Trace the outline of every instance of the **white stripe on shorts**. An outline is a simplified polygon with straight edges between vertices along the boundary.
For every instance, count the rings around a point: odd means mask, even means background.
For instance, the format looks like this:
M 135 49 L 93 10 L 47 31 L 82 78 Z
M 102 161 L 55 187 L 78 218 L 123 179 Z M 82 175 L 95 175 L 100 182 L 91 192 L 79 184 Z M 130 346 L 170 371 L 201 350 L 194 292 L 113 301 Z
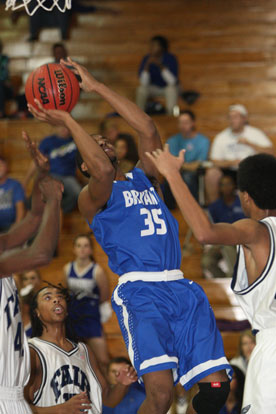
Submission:
M 143 361 L 140 365 L 140 370 L 142 370 L 154 365 L 163 364 L 169 362 L 174 362 L 178 363 L 178 358 L 176 357 L 171 357 L 166 354 L 163 355 L 158 357 L 154 357 L 150 359 Z
M 187 384 L 189 381 L 195 377 L 203 372 L 213 368 L 218 367 L 225 364 L 229 366 L 229 363 L 226 358 L 227 357 L 222 357 L 216 360 L 210 360 L 205 362 L 198 365 L 193 368 L 180 378 L 180 381 L 181 385 Z
M 118 292 L 119 284 L 115 289 L 113 294 L 113 298 L 116 304 L 122 308 L 123 317 L 124 323 L 124 325 L 126 329 L 128 337 L 128 354 L 131 362 L 134 367 L 134 352 L 132 344 L 132 338 L 129 327 L 129 315 L 126 307 L 123 303 L 123 301 L 119 296 Z
M 130 272 L 126 273 L 119 277 L 119 280 L 118 285 L 122 284 L 122 283 L 138 281 L 151 282 L 172 281 L 183 279 L 183 272 L 180 270 L 174 269 L 176 270 L 165 270 L 161 272 Z

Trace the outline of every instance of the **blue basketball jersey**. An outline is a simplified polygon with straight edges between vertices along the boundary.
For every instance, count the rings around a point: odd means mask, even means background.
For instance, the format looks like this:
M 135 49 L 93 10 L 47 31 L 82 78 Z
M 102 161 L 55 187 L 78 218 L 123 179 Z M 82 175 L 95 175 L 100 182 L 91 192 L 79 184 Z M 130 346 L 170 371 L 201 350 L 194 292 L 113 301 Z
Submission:
M 150 181 L 141 169 L 136 168 L 126 175 L 127 181 L 114 181 L 111 195 L 105 208 L 95 216 L 90 226 L 94 233 L 96 239 L 109 258 L 109 266 L 113 272 L 119 275 L 134 271 L 155 272 L 180 268 L 181 254 L 178 232 L 178 224 L 176 220 L 171 214 Z

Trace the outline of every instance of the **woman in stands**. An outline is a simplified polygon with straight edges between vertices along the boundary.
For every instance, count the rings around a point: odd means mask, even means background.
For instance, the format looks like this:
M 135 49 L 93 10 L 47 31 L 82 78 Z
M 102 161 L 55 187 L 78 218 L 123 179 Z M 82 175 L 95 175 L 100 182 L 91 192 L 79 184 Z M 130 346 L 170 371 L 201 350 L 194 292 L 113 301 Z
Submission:
M 133 138 L 130 134 L 120 133 L 115 143 L 116 152 L 117 158 L 119 162 L 120 167 L 123 173 L 127 173 L 128 172 L 134 168 L 138 161 L 138 153 L 137 148 L 135 142 Z
M 85 234 L 78 234 L 74 240 L 73 249 L 75 256 L 75 260 L 66 264 L 64 268 L 65 280 L 65 284 L 75 296 L 74 303 L 70 312 L 71 318 L 77 321 L 75 332 L 77 336 L 86 342 L 93 351 L 98 361 L 103 373 L 105 373 L 109 362 L 107 347 L 101 324 L 105 322 L 111 317 L 112 311 L 109 301 L 109 285 L 107 276 L 103 270 L 93 259 L 92 241 L 89 235 Z
M 241 333 L 240 337 L 238 350 L 237 355 L 229 362 L 232 364 L 236 366 L 241 369 L 245 376 L 246 374 L 249 359 L 254 348 L 256 344 L 256 339 L 251 330 L 246 330 Z

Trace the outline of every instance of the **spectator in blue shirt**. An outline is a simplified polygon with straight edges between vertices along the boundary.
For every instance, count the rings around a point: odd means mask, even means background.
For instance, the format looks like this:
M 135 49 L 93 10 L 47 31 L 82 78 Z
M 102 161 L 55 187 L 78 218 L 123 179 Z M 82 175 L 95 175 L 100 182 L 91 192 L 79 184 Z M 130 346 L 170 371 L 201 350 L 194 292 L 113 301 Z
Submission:
M 79 193 L 82 187 L 76 177 L 76 161 L 75 159 L 77 148 L 67 128 L 59 127 L 58 130 L 58 134 L 52 135 L 47 137 L 42 140 L 39 146 L 40 151 L 46 156 L 48 157 L 50 165 L 50 175 L 63 182 L 64 188 L 62 203 L 61 205 L 64 213 L 70 213 L 76 206 Z M 31 178 L 35 172 L 35 166 L 33 162 L 32 163 L 24 181 L 24 187 L 26 188 Z
M 17 223 L 23 219 L 25 213 L 24 204 L 24 191 L 22 185 L 16 180 L 8 177 L 8 166 L 6 160 L 0 156 L 0 232 L 6 231 L 10 228 L 12 224 Z
M 136 414 L 138 411 L 146 396 L 144 387 L 143 387 L 137 382 L 130 385 L 127 393 L 122 401 L 115 408 L 111 408 L 103 406 L 102 414 Z M 108 380 L 111 385 L 115 385 L 117 382 L 116 375 L 125 364 L 131 365 L 128 359 L 124 357 L 118 357 L 111 360 L 108 367 Z
M 197 131 L 195 123 L 196 119 L 195 115 L 192 111 L 186 110 L 180 113 L 178 121 L 179 133 L 169 138 L 167 142 L 169 146 L 170 151 L 173 155 L 178 156 L 180 150 L 185 149 L 185 164 L 183 164 L 182 172 L 181 172 L 183 179 L 196 199 L 198 198 L 198 179 L 197 170 L 202 162 L 207 160 L 210 143 L 208 138 Z M 166 181 L 163 186 L 164 200 L 168 207 L 172 209 L 176 206 L 174 198 L 170 190 L 169 186 Z
M 208 211 L 214 224 L 222 222 L 230 224 L 238 220 L 245 218 L 238 195 L 236 193 L 236 188 L 234 178 L 229 175 L 224 175 L 221 179 L 219 184 L 220 198 L 208 206 Z M 206 278 L 232 277 L 234 267 L 236 260 L 236 247 L 234 246 L 212 245 L 214 246 L 204 246 L 204 251 L 202 257 L 202 262 L 203 273 Z
M 177 103 L 179 93 L 178 76 L 178 62 L 176 57 L 172 54 L 168 52 L 168 42 L 166 38 L 162 36 L 154 36 L 150 42 L 150 52 L 143 58 L 139 68 L 139 77 L 140 85 L 137 89 L 136 100 L 137 105 L 143 110 L 145 111 L 147 102 L 149 98 L 161 96 L 165 96 L 166 102 L 166 109 L 168 114 L 173 114 L 173 109 Z

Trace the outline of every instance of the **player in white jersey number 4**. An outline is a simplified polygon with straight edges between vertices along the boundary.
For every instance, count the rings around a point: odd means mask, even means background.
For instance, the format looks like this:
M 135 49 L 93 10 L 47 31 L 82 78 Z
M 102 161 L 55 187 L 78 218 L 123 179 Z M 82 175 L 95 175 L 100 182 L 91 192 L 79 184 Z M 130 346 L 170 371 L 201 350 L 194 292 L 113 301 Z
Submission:
M 31 412 L 23 396 L 23 388 L 29 378 L 29 351 L 20 313 L 17 289 L 13 280 L 12 273 L 31 269 L 48 264 L 52 257 L 57 243 L 59 228 L 60 203 L 62 196 L 62 184 L 47 176 L 48 167 L 46 159 L 37 152 L 35 144 L 31 142 L 26 133 L 23 133 L 23 137 L 36 164 L 38 174 L 34 186 L 32 197 L 32 209 L 21 222 L 11 228 L 9 232 L 0 235 L 0 333 L 0 414 L 26 414 Z M 37 232 L 37 236 L 30 247 L 18 249 Z
M 242 207 L 248 219 L 239 220 L 233 224 L 220 223 L 216 224 L 211 223 L 206 215 L 192 196 L 188 188 L 181 178 L 180 171 L 184 161 L 183 157 L 184 151 L 180 152 L 179 157 L 172 157 L 167 146 L 164 152 L 159 150 L 147 155 L 159 171 L 167 180 L 184 217 L 197 239 L 204 244 L 238 245 L 238 257 L 233 277 L 232 288 L 256 335 L 256 345 L 250 358 L 246 378 L 242 414 L 267 414 L 276 412 L 276 315 L 276 258 L 275 254 L 276 246 L 276 189 L 275 183 L 276 171 L 276 160 L 274 156 L 265 154 L 260 154 L 248 157 L 240 163 L 238 171 L 238 188 Z

